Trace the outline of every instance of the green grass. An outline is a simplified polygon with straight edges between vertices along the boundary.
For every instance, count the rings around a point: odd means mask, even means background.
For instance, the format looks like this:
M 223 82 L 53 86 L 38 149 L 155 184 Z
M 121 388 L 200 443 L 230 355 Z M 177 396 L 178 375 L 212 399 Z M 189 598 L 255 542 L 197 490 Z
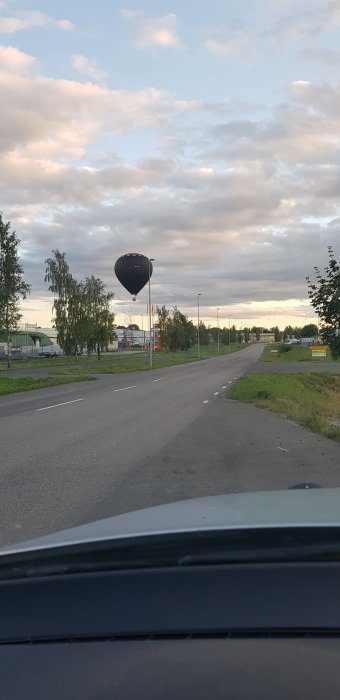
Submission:
M 312 353 L 309 346 L 285 346 L 280 343 L 272 343 L 274 344 L 269 344 L 264 347 L 262 354 L 260 358 L 262 361 L 269 362 L 289 363 L 315 361 L 322 363 L 327 362 L 334 362 L 334 361 L 330 354 L 329 350 L 327 350 L 327 354 L 325 359 L 318 359 L 312 358 Z M 270 352 L 277 349 L 277 353 Z M 286 350 L 282 349 L 286 347 Z
M 5 377 L 7 378 L 0 378 L 0 396 L 19 392 L 23 392 L 71 383 L 74 382 L 79 382 L 87 380 L 94 380 L 96 377 L 87 376 L 81 377 L 48 378 L 36 379 L 27 377 L 19 378 Z
M 110 367 L 117 366 L 116 370 L 109 370 L 109 373 L 132 371 L 143 368 L 139 365 L 148 364 L 148 351 L 136 352 L 133 355 L 129 353 L 112 353 L 112 355 L 103 355 L 99 362 L 96 356 L 81 356 L 77 361 L 74 357 L 68 356 L 57 358 L 33 359 L 12 362 L 11 370 L 17 370 L 22 369 L 33 370 L 37 368 L 43 368 L 49 370 L 54 367 L 63 369 L 69 367 L 71 370 L 76 369 L 76 373 L 85 368 L 89 368 L 93 372 L 95 367 L 101 368 L 98 373 L 106 372 L 102 369 L 105 364 Z M 179 351 L 175 353 L 171 353 L 164 351 L 158 351 L 153 354 L 153 360 L 154 366 L 167 366 L 173 364 L 179 364 L 197 360 L 197 347 L 196 349 L 185 351 Z M 201 359 L 207 359 L 218 354 L 216 345 L 201 348 Z M 241 350 L 240 345 L 231 344 L 230 348 L 221 344 L 220 349 L 220 354 L 225 354 Z M 7 372 L 7 365 L 3 360 L 0 364 L 0 372 Z M 168 364 L 161 364 L 165 357 Z
M 326 372 L 305 372 L 303 373 L 262 373 L 243 376 L 233 385 L 227 394 L 229 398 L 245 402 L 249 402 L 277 413 L 280 413 L 307 427 L 314 432 L 327 436 L 340 442 L 340 428 L 336 425 L 332 425 L 331 421 L 340 422 L 340 375 Z
M 81 357 L 77 360 L 73 357 L 68 356 L 57 358 L 33 359 L 14 361 L 13 360 L 10 370 L 23 369 L 28 369 L 58 367 L 67 365 L 80 364 L 85 363 L 89 361 L 89 357 Z M 1 360 L 0 365 L 0 372 L 5 372 L 8 370 L 7 366 L 7 362 Z
M 51 374 L 59 376 L 64 375 L 68 375 L 83 376 L 93 374 L 115 374 L 127 372 L 144 371 L 149 369 L 149 357 L 147 353 L 141 353 L 137 355 L 121 356 L 123 355 L 113 357 L 110 361 L 100 361 L 94 360 L 88 363 L 87 366 L 82 365 L 52 370 Z M 153 354 L 153 369 L 194 362 L 198 360 L 197 353 L 183 351 L 174 353 L 166 352 L 158 352 Z M 211 357 L 216 356 L 217 352 L 213 352 L 209 349 L 201 352 L 201 359 L 208 359 Z M 231 352 L 235 351 L 232 348 Z

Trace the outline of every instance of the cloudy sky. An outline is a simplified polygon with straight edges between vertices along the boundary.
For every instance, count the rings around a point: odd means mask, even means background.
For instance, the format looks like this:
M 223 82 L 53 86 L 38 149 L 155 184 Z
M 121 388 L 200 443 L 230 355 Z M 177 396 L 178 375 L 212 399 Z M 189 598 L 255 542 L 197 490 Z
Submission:
M 138 0 L 125 3 L 121 0 L 44 0 L 0 0 L 1 166 L 0 172 L 1 206 L 5 219 L 10 219 L 21 240 L 25 278 L 33 284 L 31 297 L 23 306 L 24 320 L 50 326 L 52 301 L 44 282 L 44 261 L 55 247 L 66 252 L 72 272 L 79 277 L 92 274 L 102 277 L 116 296 L 114 306 L 120 322 L 131 312 L 138 323 L 147 303 L 145 289 L 135 304 L 114 277 L 114 261 L 125 252 L 139 252 L 154 258 L 153 302 L 178 307 L 195 318 L 198 291 L 201 295 L 202 318 L 214 324 L 218 306 L 222 325 L 230 317 L 246 325 L 302 324 L 314 317 L 307 298 L 305 277 L 315 266 L 327 263 L 327 245 L 332 245 L 340 258 L 340 0 L 209 0 Z

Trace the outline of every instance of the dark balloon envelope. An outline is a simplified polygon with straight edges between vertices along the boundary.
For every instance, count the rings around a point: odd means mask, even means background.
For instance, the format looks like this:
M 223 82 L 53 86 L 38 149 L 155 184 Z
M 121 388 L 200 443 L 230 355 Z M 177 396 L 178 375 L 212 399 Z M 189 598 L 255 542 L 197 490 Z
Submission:
M 130 253 L 122 256 L 116 261 L 114 270 L 119 281 L 133 296 L 137 295 L 149 280 L 149 276 L 151 277 L 153 271 L 152 262 L 145 255 L 134 253 Z

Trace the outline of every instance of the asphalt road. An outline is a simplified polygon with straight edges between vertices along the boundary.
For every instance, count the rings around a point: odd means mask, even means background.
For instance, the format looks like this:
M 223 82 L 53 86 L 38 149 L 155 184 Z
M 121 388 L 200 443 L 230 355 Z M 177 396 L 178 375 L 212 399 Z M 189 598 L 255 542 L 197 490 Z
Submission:
M 263 347 L 252 346 L 237 353 L 201 362 L 123 375 L 103 375 L 95 382 L 63 386 L 0 398 L 0 477 L 0 544 L 8 544 L 111 515 L 183 498 L 242 490 L 285 488 L 300 482 L 312 481 L 324 486 L 340 485 L 340 451 L 338 445 L 308 432 L 288 421 L 250 406 L 226 400 L 225 391 L 232 381 L 253 367 Z

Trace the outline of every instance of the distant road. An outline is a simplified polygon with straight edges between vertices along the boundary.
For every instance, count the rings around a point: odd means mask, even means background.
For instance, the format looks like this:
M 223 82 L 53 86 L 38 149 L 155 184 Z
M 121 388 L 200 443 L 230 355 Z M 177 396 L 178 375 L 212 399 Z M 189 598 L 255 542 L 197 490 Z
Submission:
M 228 385 L 252 366 L 263 349 L 255 345 L 236 353 L 198 362 L 147 371 L 115 375 L 103 375 L 95 382 L 65 385 L 23 394 L 0 397 L 0 472 L 1 478 L 0 501 L 0 544 L 12 542 L 74 525 L 93 518 L 121 512 L 148 505 L 150 500 L 140 498 L 146 463 L 167 445 L 174 441 L 224 393 Z M 149 483 L 143 485 L 152 495 L 157 481 L 157 498 L 159 502 L 178 497 L 176 479 L 165 467 L 162 475 L 147 476 Z M 197 457 L 197 444 L 193 444 L 185 459 L 188 470 L 192 469 Z M 207 472 L 206 483 L 210 483 Z

